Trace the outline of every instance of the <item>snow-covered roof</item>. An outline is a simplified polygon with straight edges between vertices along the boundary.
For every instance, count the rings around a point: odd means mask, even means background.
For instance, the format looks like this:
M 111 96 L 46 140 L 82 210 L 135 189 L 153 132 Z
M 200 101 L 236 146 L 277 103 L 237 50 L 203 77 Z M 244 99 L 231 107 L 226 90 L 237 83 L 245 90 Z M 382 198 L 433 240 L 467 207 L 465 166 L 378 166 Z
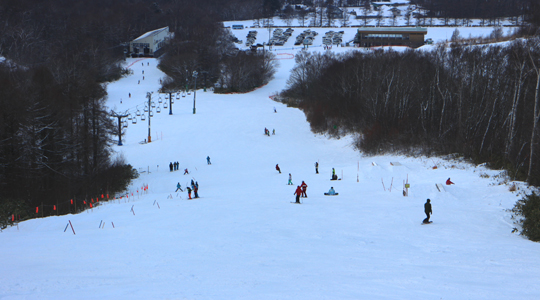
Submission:
M 168 30 L 168 26 L 166 27 L 165 27 L 151 31 L 147 32 L 144 34 L 133 40 L 137 40 L 145 38 L 151 35 L 155 35 L 160 33 L 161 32 L 165 30 Z

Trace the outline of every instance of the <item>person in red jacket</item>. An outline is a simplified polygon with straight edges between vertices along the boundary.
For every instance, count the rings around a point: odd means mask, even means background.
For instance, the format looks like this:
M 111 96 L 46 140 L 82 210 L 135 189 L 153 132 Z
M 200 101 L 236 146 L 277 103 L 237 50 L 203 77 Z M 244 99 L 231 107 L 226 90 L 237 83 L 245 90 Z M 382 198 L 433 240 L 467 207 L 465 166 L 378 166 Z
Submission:
M 302 191 L 302 197 L 307 197 L 306 191 L 307 189 L 307 185 L 303 180 L 301 185 Z
M 446 185 L 450 185 L 454 184 L 450 179 L 449 177 L 446 182 Z
M 280 168 L 278 164 L 276 164 L 276 170 L 280 173 L 281 173 Z
M 300 203 L 300 197 L 302 193 L 302 188 L 299 186 L 297 186 L 297 188 L 294 194 L 296 195 L 296 203 Z

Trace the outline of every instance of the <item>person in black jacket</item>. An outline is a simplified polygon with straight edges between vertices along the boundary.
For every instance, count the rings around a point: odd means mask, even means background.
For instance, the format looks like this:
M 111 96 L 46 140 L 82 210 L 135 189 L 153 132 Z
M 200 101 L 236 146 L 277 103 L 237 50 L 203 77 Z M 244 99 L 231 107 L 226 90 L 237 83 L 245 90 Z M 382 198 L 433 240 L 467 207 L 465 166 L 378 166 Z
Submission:
M 432 213 L 432 207 L 430 201 L 430 199 L 427 199 L 426 203 L 424 205 L 424 209 L 427 217 L 422 221 L 425 223 L 429 223 L 430 216 Z

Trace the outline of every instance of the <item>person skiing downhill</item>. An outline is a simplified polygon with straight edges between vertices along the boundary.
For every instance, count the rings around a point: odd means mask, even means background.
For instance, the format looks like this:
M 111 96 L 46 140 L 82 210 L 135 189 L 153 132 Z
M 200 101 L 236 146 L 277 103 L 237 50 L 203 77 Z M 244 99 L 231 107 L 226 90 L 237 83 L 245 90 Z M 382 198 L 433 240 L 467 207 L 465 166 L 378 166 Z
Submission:
M 296 203 L 300 203 L 300 197 L 302 193 L 302 188 L 299 186 L 297 186 L 297 188 L 294 194 L 296 195 Z
M 290 172 L 289 174 L 289 178 L 288 185 L 293 185 L 292 180 L 292 176 Z
M 276 164 L 276 169 L 281 175 L 281 172 L 280 168 L 278 164 Z
M 208 155 L 206 159 L 207 159 L 207 164 L 210 165 L 211 165 L 210 158 Z
M 301 185 L 302 191 L 302 197 L 306 197 L 307 199 L 306 189 L 307 191 L 307 185 L 303 180 Z
M 423 221 L 423 223 L 430 223 L 430 216 L 432 213 L 432 207 L 430 201 L 430 199 L 427 199 L 426 203 L 424 204 L 424 208 L 426 216 L 427 216 Z
M 183 191 L 181 187 L 181 185 L 178 181 L 177 186 L 177 188 L 175 192 L 177 192 L 179 189 L 182 193 Z

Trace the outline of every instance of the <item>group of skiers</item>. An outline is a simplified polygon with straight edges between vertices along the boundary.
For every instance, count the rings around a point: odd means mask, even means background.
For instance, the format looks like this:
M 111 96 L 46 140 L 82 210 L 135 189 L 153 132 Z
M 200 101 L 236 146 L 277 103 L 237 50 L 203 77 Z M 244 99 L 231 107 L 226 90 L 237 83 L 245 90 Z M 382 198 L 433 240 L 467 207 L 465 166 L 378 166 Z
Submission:
M 297 187 L 296 191 L 295 191 L 294 195 L 296 195 L 296 203 L 300 203 L 300 197 L 307 198 L 307 194 L 306 192 L 307 188 L 307 184 L 303 181 L 302 180 L 302 184 L 298 186 Z
M 170 172 L 174 171 L 179 170 L 179 162 L 170 162 L 169 166 L 170 170 Z
M 266 127 L 265 130 L 265 135 L 270 136 L 270 132 Z M 275 135 L 275 129 L 273 129 L 272 134 L 273 135 Z
M 191 186 L 187 186 L 186 188 L 188 195 L 188 199 L 189 199 L 199 198 L 198 191 L 199 187 L 198 182 L 194 182 L 192 178 L 191 182 Z M 182 193 L 184 191 L 182 188 L 180 183 L 178 181 L 177 186 L 177 188 L 175 192 L 177 192 L 179 189 Z M 193 198 L 191 197 L 191 193 L 192 191 L 194 192 L 194 196 Z

